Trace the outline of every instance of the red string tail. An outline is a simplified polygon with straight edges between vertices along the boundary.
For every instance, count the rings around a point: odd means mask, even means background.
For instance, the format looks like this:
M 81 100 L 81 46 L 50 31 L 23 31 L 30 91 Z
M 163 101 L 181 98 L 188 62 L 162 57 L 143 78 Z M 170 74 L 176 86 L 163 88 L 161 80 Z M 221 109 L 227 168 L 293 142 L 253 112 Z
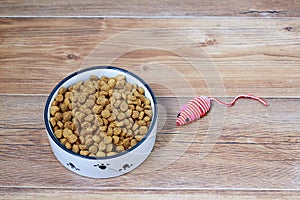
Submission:
M 227 103 L 228 102 L 223 102 L 213 97 L 211 97 L 208 99 L 216 101 L 218 103 L 229 107 L 234 105 L 236 101 L 240 98 L 248 98 L 256 100 L 263 104 L 263 105 L 267 106 L 270 104 L 267 101 L 259 97 L 248 94 L 241 94 L 243 95 L 236 96 L 231 102 Z

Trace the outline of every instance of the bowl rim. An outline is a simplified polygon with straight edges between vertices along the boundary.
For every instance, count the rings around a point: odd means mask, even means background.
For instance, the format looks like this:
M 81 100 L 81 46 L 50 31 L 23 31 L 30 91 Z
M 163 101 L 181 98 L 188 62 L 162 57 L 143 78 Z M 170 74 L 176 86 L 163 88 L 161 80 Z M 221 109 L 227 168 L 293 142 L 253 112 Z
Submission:
M 92 66 L 94 67 L 90 67 L 79 70 L 69 75 L 60 81 L 52 90 L 46 101 L 45 107 L 44 110 L 44 120 L 47 132 L 50 136 L 52 140 L 53 141 L 63 150 L 75 156 L 91 160 L 105 160 L 122 156 L 134 150 L 138 147 L 143 144 L 146 139 L 148 138 L 154 127 L 157 120 L 157 103 L 156 98 L 152 90 L 148 84 L 141 78 L 137 75 L 129 71 L 122 68 L 111 66 Z M 121 72 L 129 75 L 135 78 L 141 82 L 148 91 L 149 92 L 154 104 L 154 108 L 153 117 L 149 128 L 147 133 L 144 138 L 131 148 L 115 155 L 106 157 L 94 157 L 81 155 L 70 150 L 65 147 L 55 136 L 50 124 L 48 116 L 48 113 L 50 109 L 50 102 L 55 93 L 58 91 L 63 84 L 73 77 L 88 71 L 96 70 L 98 69 L 103 69 L 120 71 Z

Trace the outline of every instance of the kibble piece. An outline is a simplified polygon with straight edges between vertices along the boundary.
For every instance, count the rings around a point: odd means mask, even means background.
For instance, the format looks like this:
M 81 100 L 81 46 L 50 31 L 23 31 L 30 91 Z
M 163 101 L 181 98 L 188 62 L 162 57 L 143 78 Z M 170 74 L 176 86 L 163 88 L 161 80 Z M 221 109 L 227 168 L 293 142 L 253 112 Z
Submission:
M 115 79 L 116 81 L 125 80 L 127 78 L 123 75 L 120 74 L 116 76 Z
M 139 130 L 139 132 L 141 135 L 145 135 L 146 134 L 148 130 L 147 126 L 141 126 Z
M 137 99 L 137 106 L 142 106 L 142 102 L 141 99 Z M 140 98 L 140 97 L 139 96 L 139 98 Z
M 120 104 L 120 109 L 123 113 L 124 112 L 128 109 L 128 104 L 124 101 Z
M 113 128 L 112 127 L 108 127 L 107 130 L 107 136 L 112 136 L 113 134 Z
M 127 130 L 126 136 L 128 137 L 132 137 L 133 135 L 133 133 L 131 129 Z
M 101 116 L 104 118 L 108 118 L 110 115 L 110 111 L 108 110 L 104 110 L 101 112 Z
M 126 133 L 126 137 L 132 137 L 133 135 L 132 131 L 130 130 L 129 129 Z
M 125 84 L 125 81 L 123 80 L 118 80 L 116 83 L 115 88 L 120 89 L 124 88 Z
M 66 127 L 63 131 L 63 136 L 66 138 L 70 135 L 74 133 L 69 129 L 67 128 Z
M 135 110 L 135 106 L 133 105 L 128 105 L 129 109 L 131 109 L 133 112 Z
M 122 102 L 121 100 L 116 100 L 114 104 L 113 103 L 114 108 L 119 108 Z
M 59 102 L 63 102 L 64 98 L 62 94 L 58 94 L 55 99 L 55 100 Z
M 68 88 L 62 87 L 58 90 L 59 95 L 60 94 L 62 94 L 66 93 L 67 89 Z
M 75 134 L 71 134 L 66 137 L 68 142 L 72 144 L 76 142 L 78 138 L 77 137 Z
M 82 106 L 83 109 L 80 110 L 86 115 L 88 115 L 92 113 L 92 111 L 88 108 L 86 108 Z
M 103 91 L 108 91 L 110 88 L 110 86 L 106 83 L 102 85 L 100 89 Z
M 100 105 L 104 107 L 109 103 L 108 99 L 103 95 L 104 96 L 100 96 L 97 100 L 96 102 L 99 106 Z
M 61 129 L 57 126 L 54 126 L 53 131 L 55 131 L 59 129 Z
M 118 121 L 120 122 L 115 122 L 115 126 L 117 127 L 121 127 L 124 126 L 124 122 L 122 121 Z
M 132 117 L 133 119 L 137 119 L 139 116 L 139 112 L 135 110 L 132 112 Z
M 89 152 L 93 154 L 96 154 L 98 152 L 98 148 L 95 146 L 90 146 L 89 148 Z
M 123 119 L 124 125 L 124 126 L 128 126 L 130 123 L 131 122 L 127 119 L 125 119 L 124 121 Z
M 69 142 L 66 142 L 65 147 L 70 150 L 71 150 L 72 146 Z
M 138 142 L 142 140 L 144 136 L 142 135 L 136 135 L 135 138 Z
M 80 152 L 79 151 L 79 145 L 74 144 L 72 147 L 72 151 L 76 153 Z
M 86 95 L 82 94 L 80 94 L 77 98 L 78 102 L 80 103 L 84 103 L 86 99 Z
M 114 144 L 118 144 L 119 142 L 119 137 L 117 136 L 112 136 L 113 142 Z
M 121 128 L 117 127 L 115 128 L 114 129 L 114 135 L 118 135 L 117 136 L 121 134 L 122 130 Z
M 60 129 L 57 130 L 56 129 L 54 133 L 55 135 L 59 140 L 63 135 L 62 134 L 62 130 Z
M 87 92 L 90 94 L 94 94 L 96 90 L 95 87 L 91 84 L 87 86 Z
M 116 119 L 116 117 L 112 115 L 107 119 L 109 122 L 114 122 Z
M 51 122 L 49 123 L 53 126 L 51 127 L 55 127 L 56 123 L 56 121 L 52 116 L 49 121 Z
M 56 112 L 54 116 L 54 118 L 56 121 L 60 121 L 61 120 L 63 116 L 62 113 L 58 112 Z
M 89 122 L 84 121 L 81 125 L 82 129 L 86 129 L 90 127 L 91 127 L 91 123 Z
M 121 152 L 125 150 L 123 146 L 116 146 L 116 150 L 117 152 Z
M 75 115 L 75 119 L 76 119 L 81 122 L 83 122 L 85 117 L 85 114 L 81 112 L 76 112 Z
M 92 139 L 95 143 L 100 143 L 101 139 L 100 136 L 96 135 L 94 135 L 93 134 Z
M 118 114 L 117 117 L 118 120 L 124 120 L 126 117 L 126 115 L 122 112 Z
M 143 111 L 144 110 L 141 106 L 137 105 L 136 108 L 137 111 Z
M 112 152 L 113 148 L 113 144 L 109 143 L 111 144 L 107 144 L 106 147 L 106 151 L 107 153 Z
M 107 126 L 100 126 L 100 132 L 106 132 L 107 128 Z
M 64 123 L 70 121 L 72 117 L 72 113 L 69 111 L 70 112 L 65 112 L 61 115 L 63 115 L 62 118 L 63 116 L 62 122 Z
M 80 143 L 83 144 L 85 143 L 85 137 L 81 135 L 82 136 L 79 136 Z
M 91 75 L 89 78 L 90 81 L 97 81 L 99 79 L 98 76 L 94 75 Z
M 64 126 L 64 124 L 60 121 L 58 121 L 57 124 L 58 127 L 62 129 Z
M 90 122 L 92 122 L 94 119 L 94 115 L 93 114 L 89 114 L 89 115 L 85 117 L 85 121 Z
M 144 88 L 140 87 L 138 88 L 137 89 L 137 90 L 139 93 L 143 95 L 145 91 L 144 92 Z
M 79 153 L 81 154 L 79 155 L 88 156 L 89 155 L 89 151 L 85 150 L 81 150 Z
M 112 106 L 113 105 L 109 104 L 107 105 L 106 105 L 105 109 L 109 111 L 112 111 Z
M 141 120 L 143 119 L 145 113 L 143 112 L 145 111 L 141 111 L 139 114 L 139 115 L 138 119 Z
M 50 113 L 52 116 L 56 115 L 54 114 L 60 110 L 61 109 L 57 106 L 51 106 L 50 109 Z
M 128 109 L 125 114 L 127 116 L 125 117 L 130 117 L 132 114 L 132 110 L 130 109 Z
M 64 103 L 60 104 L 61 113 L 62 112 L 67 112 L 69 109 L 69 105 L 65 103 Z
M 89 147 L 90 146 L 94 143 L 93 139 L 89 138 L 86 138 L 86 140 L 85 145 Z
M 59 128 L 60 127 L 56 126 L 52 129 L 55 131 L 59 129 Z
M 146 122 L 145 122 L 141 120 L 140 120 L 136 122 L 138 123 L 137 124 L 140 126 L 146 126 L 147 125 Z
M 108 85 L 111 87 L 109 88 L 114 88 L 116 84 L 116 83 L 115 79 L 112 78 L 108 80 Z
M 99 143 L 98 148 L 99 151 L 104 151 L 106 148 L 106 143 L 103 141 Z
M 151 120 L 149 116 L 145 116 L 143 120 L 146 122 L 149 122 Z
M 146 110 L 144 111 L 146 115 L 148 115 L 151 119 L 152 115 L 152 111 L 150 110 Z
M 85 103 L 86 107 L 88 108 L 92 108 L 95 104 L 95 103 L 92 99 L 88 99 Z
M 104 139 L 105 144 L 109 144 L 112 143 L 112 137 L 108 136 L 105 136 Z
M 106 155 L 104 152 L 100 151 L 99 150 L 96 154 L 97 157 L 105 157 Z
M 92 109 L 94 114 L 101 114 L 99 113 L 103 110 L 103 106 L 95 105 L 94 105 L 93 109 Z
M 135 123 L 132 128 L 133 131 L 135 131 L 139 126 Z
M 126 83 L 124 87 L 124 88 L 126 91 L 130 91 L 132 89 L 132 85 L 130 83 Z
M 86 145 L 80 144 L 78 145 L 80 150 L 86 150 L 87 149 Z
M 54 100 L 51 104 L 51 106 L 58 106 L 59 104 L 60 103 Z
M 66 138 L 61 138 L 60 141 L 64 146 L 67 142 Z
M 92 135 L 94 133 L 94 129 L 91 127 L 86 128 L 85 130 L 88 135 Z M 83 129 L 82 131 L 84 131 Z
M 107 154 L 108 158 L 109 156 L 113 156 L 117 154 L 116 152 L 108 152 Z
M 124 147 L 127 149 L 130 145 L 130 139 L 129 138 L 125 138 L 123 141 Z
M 145 101 L 145 105 L 150 105 L 151 103 L 149 99 L 146 99 Z
M 137 144 L 137 140 L 136 139 L 132 139 L 130 143 L 131 146 L 135 146 L 133 145 Z

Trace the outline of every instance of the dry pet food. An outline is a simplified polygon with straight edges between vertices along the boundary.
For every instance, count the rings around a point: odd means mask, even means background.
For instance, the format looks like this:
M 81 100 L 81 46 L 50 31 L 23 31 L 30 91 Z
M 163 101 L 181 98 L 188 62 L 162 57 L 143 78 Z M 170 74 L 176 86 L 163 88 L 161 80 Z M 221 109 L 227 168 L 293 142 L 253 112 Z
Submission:
M 67 88 L 61 87 L 57 95 L 51 105 L 50 112 L 50 123 L 53 129 L 55 135 L 66 148 L 80 155 L 102 157 L 115 155 L 131 148 L 144 138 L 148 131 L 152 117 L 152 112 L 150 100 L 145 96 L 145 92 L 143 88 L 131 83 L 127 82 L 126 77 L 122 75 L 110 78 L 105 76 L 99 77 L 92 75 L 88 81 L 81 81 Z

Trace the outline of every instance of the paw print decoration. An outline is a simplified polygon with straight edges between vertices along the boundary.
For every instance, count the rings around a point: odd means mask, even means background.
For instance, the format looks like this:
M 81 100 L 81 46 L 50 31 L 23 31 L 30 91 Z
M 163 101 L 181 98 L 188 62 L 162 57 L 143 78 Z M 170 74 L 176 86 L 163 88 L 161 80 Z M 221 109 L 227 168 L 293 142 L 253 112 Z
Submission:
M 109 164 L 102 164 L 104 163 L 100 164 L 94 165 L 94 167 L 98 167 L 99 169 L 104 170 L 108 167 L 106 166 L 109 166 Z
M 121 171 L 129 169 L 131 167 L 132 167 L 133 164 L 124 164 L 121 169 L 118 170 Z
M 76 167 L 73 163 L 69 162 L 68 164 L 67 162 L 67 166 L 71 167 L 71 169 L 78 171 L 80 171 L 80 169 Z
M 100 169 L 100 170 L 104 170 L 108 168 L 107 167 L 110 165 L 108 164 L 100 163 L 102 164 L 97 164 L 93 166 L 96 167 Z M 117 170 L 120 171 L 124 171 L 128 169 L 134 165 L 132 164 L 125 164 L 119 169 Z

